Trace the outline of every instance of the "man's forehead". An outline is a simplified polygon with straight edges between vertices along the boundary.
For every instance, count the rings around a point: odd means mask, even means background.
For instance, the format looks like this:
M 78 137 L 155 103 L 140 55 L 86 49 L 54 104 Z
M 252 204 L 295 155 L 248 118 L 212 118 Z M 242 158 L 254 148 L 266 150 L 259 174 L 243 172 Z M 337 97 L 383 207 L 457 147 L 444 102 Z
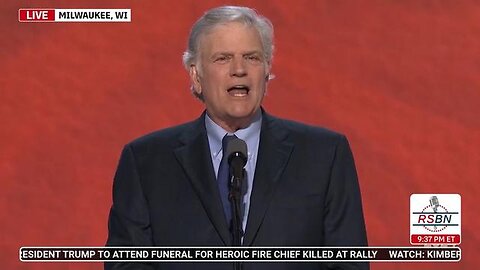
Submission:
M 260 35 L 255 27 L 238 22 L 230 22 L 216 25 L 199 36 L 199 44 L 200 49 L 206 49 L 205 45 L 211 49 L 219 50 L 227 52 L 232 52 L 234 48 L 242 48 L 246 51 L 263 51 L 262 41 Z M 245 31 L 245 35 L 241 35 L 238 31 Z
M 217 51 L 212 51 L 212 55 L 236 55 L 234 54 L 249 55 L 261 54 L 264 52 L 261 50 L 242 50 L 238 51 L 226 50 L 215 50 Z

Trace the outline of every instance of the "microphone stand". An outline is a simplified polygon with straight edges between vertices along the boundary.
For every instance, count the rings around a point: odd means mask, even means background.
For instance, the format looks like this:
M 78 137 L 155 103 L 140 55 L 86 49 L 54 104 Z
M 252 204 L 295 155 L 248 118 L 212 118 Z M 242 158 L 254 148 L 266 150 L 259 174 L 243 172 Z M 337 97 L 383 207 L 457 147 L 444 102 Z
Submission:
M 235 176 L 235 174 L 232 174 L 231 186 L 229 196 L 230 201 L 232 205 L 232 220 L 233 246 L 241 247 L 242 243 L 241 241 L 243 234 L 241 211 L 242 182 L 245 171 L 242 167 L 241 177 Z M 242 266 L 241 262 L 234 262 L 234 270 L 241 270 Z

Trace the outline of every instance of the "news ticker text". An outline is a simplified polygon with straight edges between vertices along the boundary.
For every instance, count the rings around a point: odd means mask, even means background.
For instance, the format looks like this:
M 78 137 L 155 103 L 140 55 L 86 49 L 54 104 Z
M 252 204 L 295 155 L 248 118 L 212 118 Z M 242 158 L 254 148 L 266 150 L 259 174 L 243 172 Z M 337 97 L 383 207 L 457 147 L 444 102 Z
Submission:
M 461 260 L 461 249 L 457 247 L 22 247 L 19 251 L 19 257 L 21 262 L 347 262 L 383 262 L 387 261 L 396 262 L 457 262 Z

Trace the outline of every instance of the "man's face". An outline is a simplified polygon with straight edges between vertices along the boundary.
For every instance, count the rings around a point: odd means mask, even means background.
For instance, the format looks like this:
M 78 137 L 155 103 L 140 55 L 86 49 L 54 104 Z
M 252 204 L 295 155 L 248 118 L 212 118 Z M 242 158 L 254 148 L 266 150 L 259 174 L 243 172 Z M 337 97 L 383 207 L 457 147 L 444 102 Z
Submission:
M 237 129 L 249 124 L 252 117 L 259 108 L 265 94 L 269 65 L 265 59 L 260 35 L 256 29 L 237 22 L 233 22 L 216 26 L 200 38 L 199 47 L 199 58 L 196 65 L 190 66 L 190 73 L 196 92 L 203 95 L 207 112 L 214 121 L 225 129 Z

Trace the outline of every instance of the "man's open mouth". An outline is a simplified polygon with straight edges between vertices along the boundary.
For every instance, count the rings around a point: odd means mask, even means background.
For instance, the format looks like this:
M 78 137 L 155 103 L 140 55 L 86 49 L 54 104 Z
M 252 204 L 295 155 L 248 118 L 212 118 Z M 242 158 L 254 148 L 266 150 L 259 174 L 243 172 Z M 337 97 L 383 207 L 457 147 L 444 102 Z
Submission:
M 230 94 L 229 95 L 236 97 L 242 97 L 247 96 L 249 91 L 249 87 L 245 85 L 236 85 L 231 87 L 226 91 Z

